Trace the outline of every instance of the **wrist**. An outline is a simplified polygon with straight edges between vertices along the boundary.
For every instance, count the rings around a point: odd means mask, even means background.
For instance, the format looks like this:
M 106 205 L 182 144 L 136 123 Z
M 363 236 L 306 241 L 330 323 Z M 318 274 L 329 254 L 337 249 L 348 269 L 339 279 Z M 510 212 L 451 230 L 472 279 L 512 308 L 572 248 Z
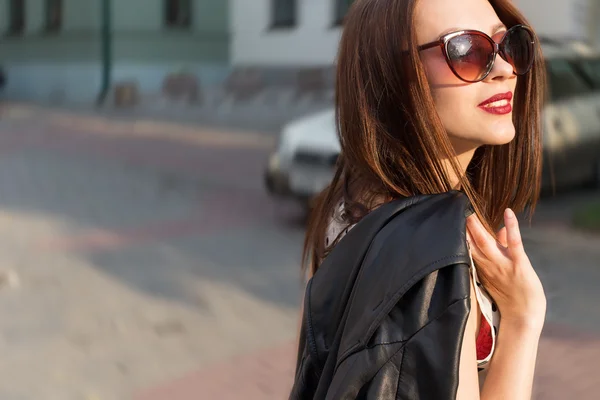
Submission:
M 527 316 L 509 317 L 501 316 L 501 325 L 503 330 L 507 330 L 515 332 L 515 333 L 527 335 L 527 334 L 536 335 L 540 335 L 542 331 L 545 318 L 545 314 L 540 316 Z

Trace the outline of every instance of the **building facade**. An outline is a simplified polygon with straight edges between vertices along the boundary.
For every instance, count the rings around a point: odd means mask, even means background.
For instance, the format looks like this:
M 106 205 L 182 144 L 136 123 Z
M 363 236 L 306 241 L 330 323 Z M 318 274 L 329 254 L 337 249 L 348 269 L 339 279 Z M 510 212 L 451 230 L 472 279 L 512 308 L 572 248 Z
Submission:
M 344 16 L 353 0 L 0 0 L 0 64 L 7 72 L 7 85 L 0 95 L 11 98 L 58 102 L 62 101 L 87 102 L 97 99 L 103 83 L 103 55 L 102 14 L 103 4 L 109 2 L 112 9 L 110 14 L 112 45 L 110 53 L 111 85 L 126 81 L 135 82 L 142 94 L 159 94 L 166 75 L 184 70 L 197 77 L 202 87 L 215 86 L 225 81 L 232 67 L 267 67 L 269 77 L 276 76 L 275 70 L 297 71 L 324 68 L 328 86 L 332 80 L 330 67 L 334 64 Z M 600 0 L 513 0 L 523 11 L 541 36 L 562 38 L 582 38 L 600 47 Z M 305 74 L 303 86 L 318 86 L 316 74 Z M 244 77 L 240 86 L 248 85 Z
M 513 0 L 529 20 L 536 30 L 539 35 L 556 38 L 560 38 L 581 39 L 587 41 L 600 48 L 600 1 L 596 0 Z
M 102 13 L 103 1 L 110 1 L 111 11 L 110 16 L 112 44 L 110 53 L 112 84 L 122 81 L 135 81 L 141 93 L 159 93 L 165 76 L 175 71 L 186 70 L 196 75 L 204 86 L 219 83 L 228 72 L 230 45 L 229 22 L 229 3 L 222 0 L 0 0 L 0 32 L 5 32 L 0 38 L 0 64 L 7 72 L 7 85 L 2 95 L 6 97 L 45 101 L 66 101 L 87 102 L 96 100 L 102 85 L 103 57 Z
M 352 0 L 231 0 L 232 17 L 231 26 L 233 37 L 231 58 L 234 65 L 275 66 L 324 66 L 333 64 L 341 31 L 341 21 L 345 12 Z M 540 34 L 547 37 L 574 38 L 584 39 L 600 47 L 600 0 L 513 0 Z
M 232 17 L 231 28 L 233 33 L 232 52 L 232 61 L 234 65 L 305 66 L 325 66 L 333 63 L 341 33 L 341 20 L 352 0 L 231 0 Z

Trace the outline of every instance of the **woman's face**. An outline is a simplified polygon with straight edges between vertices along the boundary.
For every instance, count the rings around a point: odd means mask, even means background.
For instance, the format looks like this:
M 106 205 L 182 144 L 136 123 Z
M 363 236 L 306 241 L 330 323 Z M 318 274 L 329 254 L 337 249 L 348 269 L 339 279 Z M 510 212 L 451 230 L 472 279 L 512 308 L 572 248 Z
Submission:
M 513 67 L 498 55 L 492 71 L 484 80 L 476 83 L 466 83 L 454 75 L 446 62 L 442 49 L 437 47 L 421 51 L 421 56 L 432 92 L 437 111 L 458 155 L 469 152 L 484 144 L 495 145 L 506 144 L 514 138 L 515 130 L 512 119 L 512 112 L 505 107 L 483 107 L 482 103 L 499 94 L 514 94 L 517 79 L 513 72 Z M 460 30 L 470 29 L 482 31 L 499 43 L 506 29 L 495 12 L 488 0 L 419 0 L 416 11 L 416 24 L 418 45 L 434 41 L 444 34 Z M 499 106 L 506 105 L 506 99 L 503 103 L 495 103 L 490 106 Z M 511 107 L 514 100 L 510 100 Z

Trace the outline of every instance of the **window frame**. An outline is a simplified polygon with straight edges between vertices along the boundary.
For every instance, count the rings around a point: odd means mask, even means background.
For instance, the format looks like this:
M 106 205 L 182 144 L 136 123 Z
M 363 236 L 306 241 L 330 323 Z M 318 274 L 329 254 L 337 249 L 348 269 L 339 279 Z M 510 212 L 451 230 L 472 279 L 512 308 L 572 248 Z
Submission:
M 189 30 L 192 28 L 194 21 L 194 17 L 193 13 L 194 9 L 193 0 L 163 0 L 163 27 L 170 30 Z M 176 7 L 176 13 L 175 20 L 171 20 L 170 11 L 170 7 Z M 182 10 L 187 11 L 187 19 L 182 22 L 181 17 Z
M 26 4 L 25 0 L 11 0 L 7 3 L 8 9 L 8 27 L 6 33 L 7 36 L 15 37 L 24 35 L 26 28 Z M 15 12 L 16 14 L 18 9 L 20 12 L 19 18 L 15 18 Z
M 339 27 L 343 26 L 343 23 L 348 11 L 350 8 L 354 0 L 333 0 L 332 8 L 333 8 L 333 27 Z
M 64 4 L 64 0 L 45 0 L 45 24 L 44 31 L 47 33 L 57 33 L 61 31 L 63 26 L 63 18 Z M 58 14 L 57 21 L 53 21 L 51 17 L 52 6 L 58 7 Z
M 271 0 L 270 4 L 271 8 L 271 15 L 270 30 L 291 29 L 297 27 L 298 23 L 298 8 L 299 4 L 297 0 Z M 283 7 L 285 6 L 290 7 L 290 14 L 289 18 L 281 18 L 278 12 L 278 7 Z M 290 3 L 288 4 L 282 2 L 284 2 Z M 279 11 L 280 13 L 283 11 Z

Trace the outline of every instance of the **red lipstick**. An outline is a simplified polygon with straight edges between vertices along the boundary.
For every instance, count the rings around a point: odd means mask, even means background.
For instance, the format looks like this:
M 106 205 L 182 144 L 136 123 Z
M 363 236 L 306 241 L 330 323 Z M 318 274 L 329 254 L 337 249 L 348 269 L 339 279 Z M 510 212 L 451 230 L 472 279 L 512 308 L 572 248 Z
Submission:
M 512 91 L 495 95 L 489 98 L 478 105 L 478 107 L 487 112 L 492 114 L 499 115 L 503 115 L 512 112 L 512 108 L 511 101 L 513 97 Z

